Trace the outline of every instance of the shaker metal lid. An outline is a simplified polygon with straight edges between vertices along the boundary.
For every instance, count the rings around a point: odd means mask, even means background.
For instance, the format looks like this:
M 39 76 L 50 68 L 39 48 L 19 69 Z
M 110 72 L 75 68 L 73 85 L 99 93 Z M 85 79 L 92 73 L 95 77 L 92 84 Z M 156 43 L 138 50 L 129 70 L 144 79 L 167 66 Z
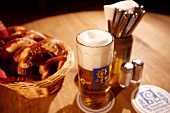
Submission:
M 143 66 L 144 64 L 144 62 L 140 59 L 134 59 L 132 60 L 132 64 L 133 64 L 137 66 Z
M 121 68 L 123 71 L 132 70 L 134 66 L 133 65 L 132 63 L 128 62 L 124 63 L 121 65 Z
M 142 85 L 140 86 L 133 91 L 131 97 L 131 103 L 134 109 L 137 113 L 166 113 L 170 112 L 170 93 L 169 93 L 163 89 L 157 86 L 151 85 Z
M 132 62 L 133 66 L 134 64 L 133 74 L 132 81 L 135 81 L 140 82 L 140 81 L 143 71 L 144 62 L 140 59 L 133 59 Z

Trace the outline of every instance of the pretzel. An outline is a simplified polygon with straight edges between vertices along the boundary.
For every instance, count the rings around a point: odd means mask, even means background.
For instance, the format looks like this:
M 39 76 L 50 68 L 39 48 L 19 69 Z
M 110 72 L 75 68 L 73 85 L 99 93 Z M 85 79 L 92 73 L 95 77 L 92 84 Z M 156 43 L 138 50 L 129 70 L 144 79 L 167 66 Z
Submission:
M 6 74 L 7 78 L 0 78 L 0 81 L 4 81 L 4 83 L 14 82 L 25 81 L 29 81 L 33 80 L 34 81 L 46 79 L 48 76 L 52 75 L 57 71 L 62 68 L 63 65 L 67 59 L 67 57 L 68 51 L 66 50 L 64 45 L 58 40 L 48 36 L 48 35 L 39 32 L 31 29 L 26 29 L 25 27 L 21 26 L 8 26 L 10 27 L 5 27 L 9 34 L 9 38 L 0 40 L 0 69 L 2 69 Z
M 9 65 L 12 58 L 15 52 L 21 48 L 29 44 L 37 43 L 33 40 L 28 38 L 16 38 L 14 39 L 13 39 L 6 43 L 3 47 L 3 49 L 4 49 L 2 53 L 3 53 L 1 60 L 2 60 L 1 63 L 1 67 L 4 71 L 8 72 Z
M 22 26 L 8 26 L 7 28 L 6 26 L 8 33 L 9 31 L 9 35 L 10 34 L 20 31 L 23 32 L 21 31 L 26 31 L 26 28 Z
M 39 72 L 41 74 L 42 74 L 41 80 L 42 78 L 42 80 L 48 77 L 48 76 L 53 74 L 55 70 L 56 72 L 56 70 L 55 68 L 53 72 L 52 70 L 50 73 L 50 70 L 56 67 L 57 67 L 57 70 L 59 70 L 62 66 L 66 60 L 66 57 L 64 56 L 57 56 L 59 57 L 55 57 L 51 58 L 45 62 L 45 65 L 40 65 Z M 57 66 L 54 65 L 57 64 Z
M 17 70 L 18 64 L 18 60 L 23 50 L 27 47 L 31 46 L 33 44 L 29 44 L 25 45 L 24 47 L 22 47 L 15 52 L 12 59 L 10 61 L 8 69 L 9 75 L 11 75 L 15 77 L 22 77 L 18 74 Z M 27 78 L 28 78 L 28 77 L 27 76 Z
M 3 52 L 5 48 L 4 49 L 5 41 L 4 40 L 0 40 L 0 63 L 3 55 Z
M 39 80 L 47 78 L 48 76 L 57 71 L 57 69 L 61 68 L 63 66 L 61 66 L 66 59 L 67 53 L 68 55 L 67 51 L 64 46 L 59 40 L 53 38 L 49 38 L 38 42 L 29 47 L 26 47 L 22 52 L 19 58 L 18 63 L 18 74 L 19 74 L 23 76 L 28 76 L 30 77 L 34 80 Z M 57 64 L 53 67 L 55 67 L 57 68 L 53 70 L 49 70 L 50 66 L 51 65 L 55 65 L 53 64 Z M 45 73 L 47 74 L 42 74 Z M 53 72 L 50 72 L 51 71 Z
M 26 29 L 25 27 L 21 26 L 11 26 L 7 27 L 7 29 L 8 33 L 9 31 L 10 37 L 9 39 L 20 38 L 30 38 L 36 41 L 39 41 L 44 39 L 49 38 L 48 36 L 37 31 L 30 29 Z

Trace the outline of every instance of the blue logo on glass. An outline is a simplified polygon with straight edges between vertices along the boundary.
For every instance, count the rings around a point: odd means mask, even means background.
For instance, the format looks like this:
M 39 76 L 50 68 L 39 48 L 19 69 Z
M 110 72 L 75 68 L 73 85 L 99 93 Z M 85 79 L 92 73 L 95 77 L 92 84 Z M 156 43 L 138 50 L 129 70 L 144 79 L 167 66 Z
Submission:
M 107 81 L 109 77 L 109 66 L 106 66 L 102 68 L 97 68 L 93 69 L 93 84 L 101 84 Z

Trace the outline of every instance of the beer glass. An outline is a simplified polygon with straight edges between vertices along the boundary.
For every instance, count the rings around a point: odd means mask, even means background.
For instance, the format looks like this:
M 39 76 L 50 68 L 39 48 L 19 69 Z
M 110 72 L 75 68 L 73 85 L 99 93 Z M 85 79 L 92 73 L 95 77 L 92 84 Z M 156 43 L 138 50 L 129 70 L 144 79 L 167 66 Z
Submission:
M 109 32 L 101 30 L 93 29 L 89 30 L 87 30 L 82 32 L 77 36 L 76 41 L 77 52 L 78 68 L 79 88 L 80 96 L 82 104 L 88 108 L 93 109 L 99 109 L 107 105 L 111 99 L 110 87 L 109 82 L 111 78 L 111 66 L 113 58 L 114 42 L 113 37 Z

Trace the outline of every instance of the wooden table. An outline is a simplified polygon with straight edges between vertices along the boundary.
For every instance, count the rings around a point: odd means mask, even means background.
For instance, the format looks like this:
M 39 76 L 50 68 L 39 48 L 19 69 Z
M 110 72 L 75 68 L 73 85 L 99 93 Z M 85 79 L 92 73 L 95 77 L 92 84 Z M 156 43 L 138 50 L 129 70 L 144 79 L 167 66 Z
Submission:
M 143 73 L 142 80 L 140 85 L 147 84 L 158 86 L 164 89 L 170 93 L 170 45 L 169 47 L 170 39 L 170 16 L 166 15 L 158 14 L 147 12 L 133 33 L 134 38 L 131 59 L 138 58 L 142 59 L 145 63 Z M 77 61 L 74 67 L 71 71 L 66 77 L 64 81 L 63 86 L 60 91 L 51 95 L 47 97 L 38 99 L 30 100 L 22 96 L 17 94 L 16 92 L 1 86 L 0 87 L 0 112 L 3 113 L 82 113 L 82 112 L 77 105 L 76 100 L 76 96 L 78 92 L 77 77 Z M 78 12 L 54 16 L 45 18 L 27 23 L 22 26 L 43 32 L 53 36 L 60 40 L 66 42 L 74 51 L 76 57 L 76 36 L 81 32 L 88 29 L 101 29 L 106 30 L 106 26 L 104 18 L 104 11 L 87 11 L 83 12 Z M 109 113 L 133 113 L 135 112 L 131 104 L 130 100 L 131 92 L 138 86 L 133 85 L 129 87 L 122 90 L 117 94 L 115 98 L 115 105 Z M 114 90 L 114 88 L 111 89 Z

